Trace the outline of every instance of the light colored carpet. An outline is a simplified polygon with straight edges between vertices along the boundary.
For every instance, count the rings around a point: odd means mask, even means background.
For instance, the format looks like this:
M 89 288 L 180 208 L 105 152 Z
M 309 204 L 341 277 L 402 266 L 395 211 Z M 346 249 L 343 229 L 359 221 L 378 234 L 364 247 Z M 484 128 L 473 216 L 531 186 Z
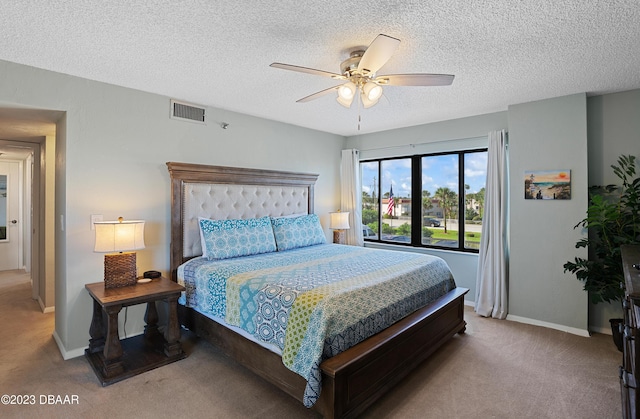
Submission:
M 5 288 L 11 287 L 15 285 L 22 284 L 26 282 L 30 282 L 30 276 L 23 270 L 10 270 L 6 271 L 0 271 L 0 292 Z
M 0 273 L 0 323 L 3 331 L 0 341 L 0 395 L 35 395 L 36 405 L 0 405 L 0 418 L 148 418 L 183 417 L 222 418 L 317 418 L 316 414 L 227 358 L 213 347 L 184 330 L 182 339 L 188 358 L 103 388 L 83 356 L 64 362 L 53 339 L 54 314 L 42 314 L 37 303 L 30 299 L 30 283 L 21 281 L 3 287 Z M 601 335 L 585 338 L 539 327 L 478 317 L 471 309 L 465 313 L 468 324 L 467 334 L 455 337 L 418 368 L 397 387 L 365 412 L 364 418 L 618 418 L 621 414 L 617 369 L 621 358 L 609 335 Z M 79 403 L 72 405 L 56 405 L 40 404 L 43 395 L 46 400 L 48 395 L 77 397 Z

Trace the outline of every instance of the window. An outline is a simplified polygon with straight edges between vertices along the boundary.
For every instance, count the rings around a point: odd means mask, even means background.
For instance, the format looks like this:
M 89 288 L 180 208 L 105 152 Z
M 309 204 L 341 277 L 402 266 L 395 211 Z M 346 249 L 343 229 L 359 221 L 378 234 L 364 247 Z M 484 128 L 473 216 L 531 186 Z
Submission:
M 361 168 L 362 190 L 362 211 L 363 235 L 365 239 L 377 239 L 378 237 L 380 212 L 379 191 L 378 181 L 379 177 L 379 162 L 375 161 L 373 162 L 363 162 L 360 164 Z
M 477 252 L 479 247 L 484 207 L 484 197 L 486 178 L 487 150 L 475 150 L 365 161 L 361 161 L 363 235 L 366 240 L 415 246 Z

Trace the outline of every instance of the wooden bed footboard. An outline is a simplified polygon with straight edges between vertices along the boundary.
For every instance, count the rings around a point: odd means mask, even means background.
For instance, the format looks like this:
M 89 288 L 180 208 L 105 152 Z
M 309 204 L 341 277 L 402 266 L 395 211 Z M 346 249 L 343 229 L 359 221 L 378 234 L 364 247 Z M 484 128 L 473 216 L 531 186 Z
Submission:
M 397 323 L 342 353 L 321 363 L 323 385 L 320 398 L 313 408 L 327 418 L 344 418 L 357 416 L 395 385 L 430 355 L 457 333 L 464 333 L 466 326 L 464 319 L 464 296 L 469 289 L 458 287 L 427 306 L 413 313 Z M 222 350 L 229 356 L 298 400 L 302 401 L 306 383 L 304 379 L 284 366 L 279 356 L 195 311 L 181 306 L 180 313 L 183 325 Z

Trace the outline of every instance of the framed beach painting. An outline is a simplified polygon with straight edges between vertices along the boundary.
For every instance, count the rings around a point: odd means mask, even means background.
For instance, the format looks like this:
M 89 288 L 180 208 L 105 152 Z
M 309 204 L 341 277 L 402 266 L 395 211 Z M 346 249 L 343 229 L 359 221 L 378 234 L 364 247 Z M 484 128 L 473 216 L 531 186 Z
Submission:
M 571 170 L 539 170 L 537 171 L 525 171 L 524 184 L 524 191 L 525 199 L 558 200 L 564 200 L 571 199 Z

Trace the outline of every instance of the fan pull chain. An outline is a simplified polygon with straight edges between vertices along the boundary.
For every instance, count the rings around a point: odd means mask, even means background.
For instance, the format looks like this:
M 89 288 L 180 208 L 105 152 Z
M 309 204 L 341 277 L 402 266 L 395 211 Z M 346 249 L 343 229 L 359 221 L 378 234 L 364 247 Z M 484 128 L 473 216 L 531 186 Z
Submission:
M 358 100 L 358 125 L 357 130 L 360 131 L 361 123 L 361 100 Z M 362 98 L 357 98 L 360 99 Z

